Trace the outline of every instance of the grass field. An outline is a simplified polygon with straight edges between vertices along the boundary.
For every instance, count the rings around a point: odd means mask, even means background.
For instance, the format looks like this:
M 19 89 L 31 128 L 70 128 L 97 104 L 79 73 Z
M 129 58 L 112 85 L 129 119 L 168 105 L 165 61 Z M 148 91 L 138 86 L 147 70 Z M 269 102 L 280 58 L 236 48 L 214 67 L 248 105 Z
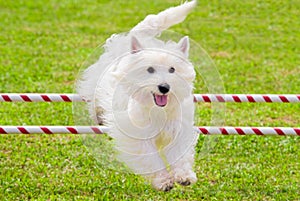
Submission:
M 141 177 L 107 169 L 99 164 L 89 153 L 83 144 L 81 136 L 62 135 L 42 136 L 34 135 L 1 135 L 0 140 L 0 200 L 230 200 L 300 200 L 300 138 L 292 137 L 222 136 L 210 153 L 203 158 L 198 157 L 195 168 L 199 181 L 193 187 L 178 187 L 167 193 L 154 191 Z M 150 13 L 154 13 L 181 2 L 177 0 L 129 0 L 125 1 L 91 0 L 39 0 L 0 1 L 0 92 L 52 92 L 73 93 L 75 81 L 81 66 L 97 46 L 113 33 L 127 31 Z M 172 28 L 176 32 L 188 35 L 202 46 L 212 58 L 218 69 L 227 93 L 300 93 L 300 2 L 296 0 L 256 0 L 250 1 L 228 0 L 201 0 L 198 6 L 185 22 Z M 226 126 L 287 126 L 300 127 L 300 104 L 241 104 L 227 103 L 226 108 Z M 0 103 L 0 125 L 73 125 L 72 104 L 64 103 Z M 201 116 L 196 125 L 210 125 L 210 104 L 198 104 Z M 200 93 L 206 92 L 204 87 L 199 86 L 195 92 Z M 204 138 L 200 138 L 199 147 Z

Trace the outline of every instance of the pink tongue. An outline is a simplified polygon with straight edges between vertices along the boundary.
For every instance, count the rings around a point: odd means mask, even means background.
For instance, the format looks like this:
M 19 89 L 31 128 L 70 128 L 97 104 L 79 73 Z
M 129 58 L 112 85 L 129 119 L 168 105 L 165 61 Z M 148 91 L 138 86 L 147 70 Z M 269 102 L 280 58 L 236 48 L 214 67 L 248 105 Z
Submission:
M 167 95 L 155 95 L 155 101 L 157 105 L 162 107 L 166 105 L 167 103 Z

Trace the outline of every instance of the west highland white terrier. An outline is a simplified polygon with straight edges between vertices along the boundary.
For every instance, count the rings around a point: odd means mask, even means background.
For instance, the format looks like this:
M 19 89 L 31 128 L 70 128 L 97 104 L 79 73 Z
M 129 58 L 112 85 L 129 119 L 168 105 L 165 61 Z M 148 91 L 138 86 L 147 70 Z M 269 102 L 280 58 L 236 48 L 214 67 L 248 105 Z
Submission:
M 158 40 L 158 36 L 171 26 L 183 21 L 191 10 L 196 6 L 197 2 L 193 0 L 182 4 L 176 7 L 172 7 L 155 15 L 149 15 L 129 32 L 125 34 L 113 34 L 106 42 L 104 46 L 104 52 L 96 63 L 92 65 L 84 71 L 81 78 L 78 82 L 77 91 L 88 103 L 90 115 L 99 124 L 103 124 L 109 127 L 109 136 L 113 138 L 118 159 L 124 163 L 134 172 L 141 175 L 150 180 L 154 188 L 159 190 L 168 191 L 173 188 L 175 182 L 185 186 L 196 182 L 197 178 L 193 170 L 194 156 L 194 150 L 197 140 L 193 127 L 194 122 L 193 83 L 195 76 L 194 67 L 188 58 L 189 52 L 189 39 L 186 35 L 179 42 Z

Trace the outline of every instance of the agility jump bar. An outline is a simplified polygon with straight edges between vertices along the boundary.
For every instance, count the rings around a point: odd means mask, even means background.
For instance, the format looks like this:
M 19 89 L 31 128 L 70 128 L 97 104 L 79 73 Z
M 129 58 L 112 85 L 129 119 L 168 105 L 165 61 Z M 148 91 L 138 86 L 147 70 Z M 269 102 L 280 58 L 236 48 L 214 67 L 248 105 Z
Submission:
M 254 102 L 267 103 L 300 103 L 300 94 L 194 94 L 194 102 L 234 102 L 238 103 L 247 102 L 256 103 Z M 0 93 L 0 102 L 88 102 L 88 100 L 85 100 L 77 94 L 71 94 L 67 93 L 63 94 L 49 93 L 45 94 L 29 93 Z
M 203 135 L 259 135 L 264 136 L 262 135 L 273 136 L 300 136 L 300 128 L 286 127 L 211 127 L 206 126 L 202 127 L 194 127 L 196 133 Z M 109 132 L 109 128 L 104 126 L 0 126 L 0 134 L 103 134 Z

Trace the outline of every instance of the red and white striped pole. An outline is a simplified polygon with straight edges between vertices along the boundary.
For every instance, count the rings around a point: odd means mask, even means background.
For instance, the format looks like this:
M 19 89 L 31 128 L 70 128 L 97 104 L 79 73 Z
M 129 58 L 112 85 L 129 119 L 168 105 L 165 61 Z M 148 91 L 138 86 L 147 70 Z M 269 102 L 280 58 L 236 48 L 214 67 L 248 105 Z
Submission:
M 109 132 L 109 128 L 102 126 L 0 126 L 0 134 L 101 134 Z M 194 127 L 195 131 L 199 134 L 208 135 L 268 135 L 275 136 L 273 135 L 282 136 L 300 136 L 300 128 L 286 127 L 209 127 Z
M 0 134 L 101 134 L 106 133 L 110 130 L 106 127 L 102 126 L 0 126 Z
M 49 93 L 45 94 L 29 93 L 1 93 L 0 96 L 0 102 L 80 102 L 84 101 L 79 95 L 75 94 L 58 94 L 52 93 L 54 94 Z
M 300 128 L 286 127 L 197 127 L 198 131 L 196 131 L 200 134 L 209 135 L 269 135 L 288 136 L 300 136 Z
M 256 103 L 254 102 L 275 103 L 273 102 L 282 103 L 300 103 L 300 94 L 194 94 L 194 102 L 237 102 L 235 103 L 247 102 Z M 0 102 L 78 102 L 89 101 L 83 99 L 77 94 L 43 94 L 25 93 L 21 94 L 15 93 L 0 93 Z
M 275 103 L 273 102 L 282 103 L 293 103 L 300 102 L 300 94 L 194 94 L 195 100 L 195 102 L 235 102 L 239 103 L 244 102 L 249 102 L 253 103 L 257 102 L 266 103 Z

